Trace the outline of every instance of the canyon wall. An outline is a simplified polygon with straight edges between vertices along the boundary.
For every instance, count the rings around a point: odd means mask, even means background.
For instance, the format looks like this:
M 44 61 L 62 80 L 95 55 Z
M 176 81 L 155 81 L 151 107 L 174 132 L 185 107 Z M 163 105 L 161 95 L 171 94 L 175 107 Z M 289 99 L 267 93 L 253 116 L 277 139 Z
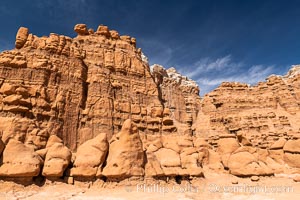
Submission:
M 214 171 L 220 173 L 231 173 L 238 176 L 271 175 L 278 173 L 299 173 L 300 163 L 300 126 L 299 97 L 300 67 L 295 65 L 286 76 L 272 76 L 254 86 L 238 83 L 222 83 L 218 88 L 201 98 L 198 85 L 192 80 L 178 73 L 174 68 L 166 69 L 159 65 L 149 66 L 146 58 L 140 49 L 136 48 L 136 39 L 129 36 L 120 36 L 118 32 L 100 24 L 96 32 L 83 24 L 77 24 L 73 29 L 78 35 L 74 38 L 52 33 L 48 36 L 38 37 L 30 33 L 27 28 L 21 27 L 16 36 L 15 49 L 0 53 L 0 179 L 7 179 L 32 181 L 37 177 L 45 177 L 52 180 L 63 179 L 68 182 L 100 179 L 117 181 L 133 177 L 150 177 L 158 179 L 203 177 L 206 171 Z

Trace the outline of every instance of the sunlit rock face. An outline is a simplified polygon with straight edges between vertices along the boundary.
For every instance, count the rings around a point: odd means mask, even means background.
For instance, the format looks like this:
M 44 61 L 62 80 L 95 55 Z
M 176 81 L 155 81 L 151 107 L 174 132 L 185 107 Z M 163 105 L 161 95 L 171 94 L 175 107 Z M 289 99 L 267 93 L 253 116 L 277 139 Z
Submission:
M 158 90 L 150 72 L 148 64 L 143 61 L 141 50 L 136 48 L 136 40 L 129 36 L 119 36 L 118 32 L 109 30 L 106 26 L 100 26 L 96 32 L 88 31 L 85 24 L 77 24 L 74 29 L 78 34 L 76 38 L 71 38 L 53 33 L 46 37 L 38 37 L 29 33 L 28 28 L 20 27 L 16 37 L 16 49 L 4 52 L 0 54 L 1 84 L 0 92 L 1 98 L 1 118 L 8 122 L 0 128 L 3 132 L 4 142 L 10 138 L 15 138 L 37 150 L 44 147 L 49 135 L 57 135 L 62 138 L 66 145 L 73 150 L 86 141 L 93 138 L 101 132 L 107 133 L 108 138 L 120 131 L 122 124 L 126 119 L 131 118 L 137 124 L 138 129 L 146 133 L 155 134 L 160 133 L 162 129 L 161 115 L 151 114 L 157 110 L 163 110 L 163 105 L 158 96 Z
M 198 113 L 200 109 L 200 99 L 199 94 L 200 90 L 196 82 L 181 74 L 177 72 L 175 68 L 166 69 L 162 66 L 156 64 L 151 67 L 153 76 L 155 81 L 158 86 L 160 94 L 160 98 L 164 105 L 165 109 L 164 113 L 165 115 L 164 125 L 164 130 L 172 129 L 173 123 L 167 121 L 167 119 L 171 116 L 172 119 L 174 119 L 174 129 L 178 129 L 178 131 L 187 134 L 193 134 L 192 124 L 196 121 Z
M 95 32 L 84 24 L 76 24 L 74 30 L 78 35 L 74 38 L 52 33 L 48 36 L 39 37 L 32 34 L 27 28 L 21 27 L 16 35 L 15 50 L 0 52 L 0 178 L 25 178 L 30 180 L 37 175 L 53 180 L 62 178 L 80 180 L 86 179 L 93 180 L 98 179 L 116 181 L 133 177 L 148 177 L 156 179 L 173 178 L 188 179 L 205 176 L 205 171 L 213 171 L 219 173 L 230 173 L 237 176 L 270 175 L 277 173 L 299 173 L 299 142 L 300 114 L 299 110 L 300 86 L 300 66 L 294 66 L 286 76 L 272 76 L 254 86 L 241 83 L 224 82 L 218 88 L 201 98 L 198 94 L 200 90 L 196 82 L 181 74 L 174 68 L 167 69 L 159 65 L 149 66 L 148 59 L 136 45 L 136 39 L 130 36 L 122 35 L 106 26 L 100 25 Z
M 221 84 L 218 88 L 204 96 L 202 102 L 202 109 L 198 116 L 198 122 L 194 125 L 197 134 L 211 137 L 225 133 L 235 134 L 244 145 L 250 144 L 257 147 L 264 148 L 270 148 L 275 141 L 281 138 L 290 139 L 298 136 L 300 125 L 300 115 L 299 108 L 300 96 L 299 83 L 300 79 L 299 72 L 299 66 L 294 66 L 286 76 L 277 76 L 273 75 L 267 78 L 265 82 L 261 82 L 254 86 L 238 83 L 232 83 L 226 82 Z

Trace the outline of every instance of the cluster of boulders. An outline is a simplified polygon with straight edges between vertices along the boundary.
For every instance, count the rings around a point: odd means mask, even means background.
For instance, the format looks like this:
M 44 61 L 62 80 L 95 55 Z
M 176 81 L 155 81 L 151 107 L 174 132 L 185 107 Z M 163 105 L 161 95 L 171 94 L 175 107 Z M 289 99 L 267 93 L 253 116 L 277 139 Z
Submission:
M 198 140 L 194 142 L 192 137 L 164 136 L 149 136 L 140 134 L 135 123 L 128 119 L 124 123 L 120 132 L 115 135 L 108 141 L 106 133 L 101 133 L 94 138 L 85 142 L 77 148 L 76 153 L 72 153 L 63 143 L 61 139 L 55 135 L 50 136 L 45 146 L 41 149 L 36 150 L 29 145 L 21 142 L 14 138 L 10 138 L 6 144 L 0 140 L 0 150 L 2 161 L 0 164 L 0 177 L 32 180 L 32 177 L 43 176 L 51 180 L 56 180 L 64 177 L 79 180 L 86 178 L 93 179 L 104 177 L 111 180 L 121 180 L 131 177 L 164 177 L 187 176 L 202 177 L 203 173 L 201 164 L 211 153 L 206 142 Z M 194 143 L 198 148 L 194 147 Z
M 122 180 L 132 177 L 150 177 L 154 178 L 169 177 L 183 177 L 187 178 L 196 177 L 203 177 L 206 171 L 212 171 L 220 173 L 226 173 L 226 171 L 234 175 L 244 177 L 257 175 L 260 176 L 273 175 L 277 173 L 299 173 L 300 167 L 300 139 L 288 140 L 279 140 L 274 143 L 270 149 L 262 149 L 240 143 L 237 137 L 231 134 L 227 134 L 221 135 L 217 143 L 217 149 L 209 144 L 207 139 L 195 137 L 188 135 L 147 135 L 139 133 L 138 129 L 135 123 L 128 119 L 124 123 L 120 132 L 115 135 L 109 140 L 106 133 L 101 133 L 94 138 L 87 141 L 80 145 L 74 154 L 64 145 L 62 140 L 54 134 L 50 136 L 44 148 L 36 150 L 29 145 L 21 142 L 14 138 L 10 139 L 5 143 L 0 139 L 0 153 L 1 157 L 0 170 L 0 177 L 3 178 L 27 179 L 32 181 L 32 177 L 43 176 L 51 180 L 55 180 L 63 178 L 79 180 L 103 178 L 111 180 Z
M 80 145 L 76 153 L 72 153 L 63 143 L 61 139 L 55 135 L 50 136 L 44 148 L 35 150 L 29 145 L 23 143 L 14 138 L 10 138 L 6 144 L 0 139 L 0 153 L 1 157 L 0 170 L 0 178 L 25 178 L 29 179 L 41 175 L 49 179 L 53 180 L 61 178 L 65 176 L 78 177 L 102 177 L 100 176 L 123 178 L 130 176 L 143 176 L 144 172 L 143 168 L 144 164 L 144 155 L 143 146 L 135 125 L 130 120 L 126 120 L 121 131 L 111 139 L 109 145 L 106 133 L 101 133 L 96 137 Z

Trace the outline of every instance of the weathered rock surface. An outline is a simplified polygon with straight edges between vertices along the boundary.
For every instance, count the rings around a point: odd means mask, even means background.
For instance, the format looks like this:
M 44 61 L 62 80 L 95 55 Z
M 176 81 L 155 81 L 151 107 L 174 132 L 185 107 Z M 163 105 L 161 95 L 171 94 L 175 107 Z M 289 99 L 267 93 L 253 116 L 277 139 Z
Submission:
M 184 132 L 192 134 L 192 125 L 195 121 L 197 119 L 197 115 L 200 109 L 200 101 L 199 92 L 200 90 L 196 82 L 192 80 L 185 76 L 183 76 L 177 72 L 175 68 L 165 69 L 159 65 L 151 66 L 154 79 L 159 88 L 160 93 L 162 102 L 164 103 L 164 107 L 168 110 L 168 114 L 173 116 L 174 122 L 169 123 L 165 122 L 164 125 L 164 130 L 170 130 L 175 126 L 174 130 L 179 129 L 179 132 Z
M 300 139 L 296 139 L 298 140 L 290 140 L 286 142 L 283 148 L 284 154 L 284 159 L 285 163 L 292 167 L 299 168 L 300 168 Z
M 101 132 L 107 133 L 108 140 L 114 134 L 120 131 L 123 122 L 130 117 L 137 125 L 139 130 L 152 134 L 162 132 L 162 116 L 156 112 L 163 109 L 163 105 L 159 98 L 156 85 L 152 78 L 148 64 L 142 60 L 141 51 L 135 47 L 135 39 L 128 36 L 118 37 L 116 30 L 111 33 L 108 28 L 101 25 L 95 33 L 86 33 L 87 27 L 83 24 L 79 24 L 73 29 L 80 34 L 74 39 L 53 33 L 46 37 L 38 37 L 32 34 L 28 34 L 28 29 L 22 27 L 18 32 L 16 42 L 16 49 L 0 53 L 0 86 L 1 117 L 7 121 L 5 128 L 0 127 L 5 137 L 4 142 L 9 134 L 18 134 L 21 140 L 34 140 L 29 142 L 37 149 L 42 148 L 43 144 L 35 144 L 42 140 L 47 140 L 48 135 L 58 135 L 71 150 L 76 150 L 78 146 L 88 140 L 93 138 Z M 10 131 L 8 127 L 16 128 L 18 117 L 28 122 L 22 122 L 22 126 L 30 126 L 32 133 L 26 133 L 27 127 L 17 131 Z
M 199 95 L 199 88 L 196 82 L 182 75 L 173 68 L 166 69 L 159 65 L 149 66 L 148 60 L 140 49 L 136 48 L 136 39 L 100 25 L 95 32 L 84 24 L 76 24 L 74 30 L 78 35 L 74 38 L 52 33 L 48 36 L 39 37 L 31 34 L 27 28 L 21 27 L 16 34 L 15 50 L 0 52 L 0 177 L 32 177 L 40 175 L 50 178 L 63 178 L 72 182 L 83 178 L 118 180 L 135 176 L 142 176 L 158 178 L 165 177 L 201 177 L 208 169 L 220 173 L 231 173 L 238 176 L 249 176 L 271 175 L 277 173 L 300 173 L 300 91 L 299 87 L 300 77 L 300 66 L 294 66 L 286 76 L 272 76 L 254 86 L 233 82 L 224 82 L 215 90 L 207 94 L 201 99 Z
M 237 150 L 237 153 L 233 153 L 229 158 L 228 163 L 228 167 L 230 171 L 231 174 L 239 176 L 244 176 L 263 175 L 270 175 L 273 173 L 270 167 L 269 167 L 262 161 L 258 159 L 254 155 L 247 151 L 241 151 Z
M 89 33 L 89 32 L 86 25 L 84 24 L 77 24 L 76 26 L 75 24 L 74 31 L 78 33 L 78 35 L 84 36 L 82 35 L 88 35 Z
M 19 49 L 23 47 L 26 42 L 27 38 L 29 34 L 29 32 L 28 28 L 22 27 L 20 27 L 18 31 L 16 36 L 16 40 L 15 45 L 17 49 Z
M 124 123 L 120 132 L 113 136 L 109 143 L 109 151 L 107 159 L 107 163 L 102 172 L 98 171 L 100 175 L 101 174 L 107 177 L 112 178 L 124 178 L 132 176 L 144 176 L 144 164 L 146 159 L 144 154 L 143 145 L 138 132 L 137 126 L 129 119 L 124 122 Z
M 71 175 L 73 176 L 86 177 L 95 177 L 97 173 L 98 169 L 100 174 L 101 173 L 103 164 L 104 164 L 107 154 L 108 150 L 108 144 L 107 137 L 105 133 L 100 133 L 99 135 L 92 139 L 87 141 L 78 147 L 76 154 L 76 158 L 74 162 L 74 166 L 71 170 Z
M 144 148 L 145 146 L 146 152 L 147 162 L 145 166 L 145 172 L 146 176 L 153 177 L 160 177 L 165 176 L 169 177 L 182 176 L 203 176 L 203 171 L 201 165 L 201 161 L 199 158 L 199 150 L 194 147 L 194 142 L 192 136 L 188 135 L 180 135 L 169 134 L 171 135 L 153 136 L 147 135 L 143 140 Z
M 42 175 L 46 177 L 62 177 L 64 172 L 68 166 L 71 160 L 71 155 L 72 157 L 71 151 L 65 146 L 61 143 L 56 142 L 47 149 Z
M 296 139 L 298 140 L 290 140 L 286 142 L 283 148 L 284 151 L 286 152 L 295 153 L 299 153 L 300 155 L 300 139 Z
M 194 133 L 204 136 L 213 138 L 214 136 L 226 133 L 230 133 L 238 135 L 247 145 L 252 145 L 261 148 L 270 148 L 276 140 L 283 139 L 288 140 L 299 136 L 299 122 L 300 118 L 299 113 L 299 87 L 296 85 L 299 84 L 299 75 L 300 67 L 296 66 L 285 76 L 271 76 L 267 78 L 266 82 L 261 82 L 254 86 L 250 86 L 245 84 L 224 82 L 218 88 L 204 96 L 202 104 L 202 108 L 198 116 L 198 121 L 192 126 L 196 129 Z
M 218 145 L 217 152 L 220 154 L 222 162 L 224 166 L 224 167 L 228 167 L 228 160 L 231 154 L 240 147 L 240 145 L 235 137 L 228 138 L 224 137 L 226 138 L 220 138 L 218 142 Z
M 11 139 L 6 146 L 3 152 L 1 164 L 0 169 L 0 177 L 31 177 L 38 176 L 40 172 L 41 166 L 43 162 L 39 155 L 30 148 L 25 146 L 24 144 L 19 141 L 12 139 Z

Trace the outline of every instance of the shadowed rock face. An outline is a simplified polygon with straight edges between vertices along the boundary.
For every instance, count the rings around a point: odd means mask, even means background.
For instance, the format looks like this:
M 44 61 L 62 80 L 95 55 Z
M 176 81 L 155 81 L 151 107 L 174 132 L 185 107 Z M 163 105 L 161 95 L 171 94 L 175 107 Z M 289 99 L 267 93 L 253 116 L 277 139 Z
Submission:
M 77 178 L 97 178 L 124 179 L 132 176 L 141 177 L 176 177 L 203 176 L 206 170 L 212 170 L 221 173 L 227 171 L 237 176 L 270 175 L 276 173 L 299 173 L 299 130 L 300 126 L 299 97 L 300 66 L 296 66 L 284 77 L 272 76 L 254 86 L 238 83 L 223 83 L 215 90 L 200 99 L 198 85 L 192 80 L 178 73 L 174 68 L 166 69 L 159 65 L 149 66 L 146 58 L 136 46 L 136 39 L 129 36 L 120 36 L 118 32 L 101 25 L 94 31 L 82 23 L 73 27 L 78 36 L 74 38 L 52 33 L 48 36 L 38 37 L 30 33 L 27 28 L 21 27 L 16 35 L 15 50 L 0 52 L 0 177 L 32 177 L 40 175 L 50 178 L 72 177 Z M 19 166 L 27 166 L 21 170 Z

